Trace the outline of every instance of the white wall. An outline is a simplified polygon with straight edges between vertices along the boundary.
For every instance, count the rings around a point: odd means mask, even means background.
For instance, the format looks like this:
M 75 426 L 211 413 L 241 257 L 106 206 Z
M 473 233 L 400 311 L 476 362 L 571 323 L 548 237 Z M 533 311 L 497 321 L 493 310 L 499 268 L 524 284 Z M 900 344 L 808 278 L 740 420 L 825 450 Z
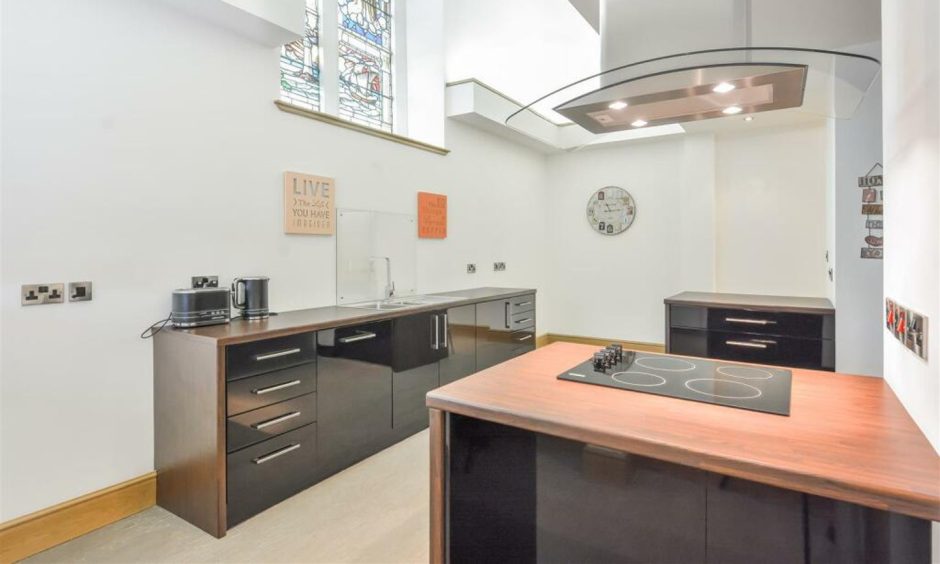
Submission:
M 599 35 L 567 0 L 447 0 L 445 4 L 445 35 L 447 44 L 446 69 L 446 82 L 475 78 L 523 104 L 527 104 L 555 89 L 598 72 L 600 61 Z M 552 112 L 552 117 L 562 117 Z
M 709 205 L 713 188 L 711 136 L 680 136 L 606 148 L 587 149 L 554 157 L 549 160 L 549 260 L 550 322 L 548 332 L 659 343 L 664 339 L 664 298 L 683 290 L 711 290 L 713 281 L 710 258 L 714 253 Z M 585 213 L 587 201 L 593 192 L 607 185 L 619 186 L 629 191 L 637 204 L 636 220 L 630 229 L 618 236 L 604 236 L 594 232 L 588 225 Z
M 883 332 L 885 378 L 934 447 L 940 452 L 940 298 L 940 38 L 940 4 L 934 0 L 895 0 L 883 2 L 883 120 L 885 179 L 885 226 L 884 295 L 929 317 L 928 360 L 923 361 L 906 349 L 887 331 Z
M 186 285 L 192 274 L 270 275 L 272 309 L 285 310 L 334 304 L 334 239 L 326 237 L 285 236 L 281 224 L 281 173 L 294 170 L 336 177 L 338 207 L 413 213 L 418 189 L 449 194 L 449 239 L 419 242 L 418 290 L 442 290 L 487 285 L 544 287 L 543 258 L 534 242 L 545 240 L 545 165 L 541 155 L 456 123 L 448 124 L 447 143 L 453 152 L 444 157 L 281 112 L 273 105 L 278 86 L 278 53 L 155 1 L 89 0 L 3 1 L 2 36 L 2 309 L 0 437 L 2 457 L 0 522 L 153 470 L 151 344 L 136 337 L 145 326 L 167 314 L 170 290 Z M 23 308 L 19 304 L 19 284 L 92 279 L 96 296 L 92 302 Z M 495 274 L 485 266 L 498 259 L 508 263 L 508 271 Z M 477 275 L 465 275 L 466 261 L 480 265 Z
M 716 201 L 717 259 L 716 272 L 717 290 L 723 292 L 823 297 L 827 295 L 825 254 L 826 246 L 826 194 L 828 178 L 827 124 L 821 121 L 816 124 L 777 128 L 756 129 L 752 134 L 719 135 L 716 150 Z
M 836 334 L 836 370 L 840 372 L 878 376 L 883 374 L 882 320 L 883 316 L 883 260 L 860 259 L 860 250 L 869 231 L 865 228 L 865 216 L 861 215 L 861 191 L 857 186 L 857 177 L 863 175 L 877 162 L 882 162 L 882 114 L 881 77 L 873 85 L 853 118 L 846 120 L 834 120 L 835 138 L 835 187 L 836 207 L 833 225 L 836 233 L 835 302 L 837 311 Z M 880 42 L 852 50 L 880 58 Z

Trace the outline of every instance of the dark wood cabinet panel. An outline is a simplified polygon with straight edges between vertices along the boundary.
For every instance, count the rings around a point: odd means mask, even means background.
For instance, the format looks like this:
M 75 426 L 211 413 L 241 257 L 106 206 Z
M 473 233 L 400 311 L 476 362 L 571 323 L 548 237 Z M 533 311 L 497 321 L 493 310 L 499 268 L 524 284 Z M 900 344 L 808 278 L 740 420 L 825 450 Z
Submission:
M 316 479 L 315 471 L 317 456 L 317 424 L 313 423 L 228 455 L 227 460 L 227 504 L 228 526 L 233 526 L 315 483 Z
M 340 329 L 320 331 L 318 335 L 318 423 L 319 475 L 326 477 L 380 450 L 389 444 L 392 436 L 392 370 L 390 364 L 391 355 L 387 349 L 390 342 L 390 321 Z
M 469 305 L 447 309 L 447 338 L 446 355 L 440 361 L 440 385 L 444 385 L 474 373 L 477 369 L 476 362 L 476 305 Z

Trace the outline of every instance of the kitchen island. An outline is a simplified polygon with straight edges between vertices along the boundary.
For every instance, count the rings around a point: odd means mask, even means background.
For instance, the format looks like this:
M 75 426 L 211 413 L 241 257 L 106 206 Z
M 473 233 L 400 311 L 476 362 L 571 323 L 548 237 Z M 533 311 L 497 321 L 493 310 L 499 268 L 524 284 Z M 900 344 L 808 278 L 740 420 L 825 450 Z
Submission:
M 883 380 L 794 368 L 789 417 L 561 380 L 557 376 L 591 357 L 596 347 L 557 342 L 428 393 L 431 426 L 431 561 L 707 562 L 930 562 L 930 521 L 940 520 L 940 459 Z

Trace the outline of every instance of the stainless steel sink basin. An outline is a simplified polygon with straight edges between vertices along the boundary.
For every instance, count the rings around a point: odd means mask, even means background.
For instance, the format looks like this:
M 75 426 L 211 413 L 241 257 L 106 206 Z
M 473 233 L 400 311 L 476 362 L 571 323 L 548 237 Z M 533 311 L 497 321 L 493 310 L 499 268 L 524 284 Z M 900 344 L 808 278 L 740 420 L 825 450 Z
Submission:
M 448 303 L 465 299 L 461 297 L 444 296 L 422 295 L 372 301 L 345 305 L 349 307 L 364 309 L 385 310 L 396 310 L 415 307 Z

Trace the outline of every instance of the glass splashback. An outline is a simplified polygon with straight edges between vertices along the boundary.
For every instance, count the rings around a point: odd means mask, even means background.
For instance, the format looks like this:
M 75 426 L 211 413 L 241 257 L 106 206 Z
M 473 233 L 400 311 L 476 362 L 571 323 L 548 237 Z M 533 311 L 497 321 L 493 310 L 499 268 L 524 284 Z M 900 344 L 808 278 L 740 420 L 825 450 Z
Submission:
M 340 305 L 379 299 L 383 298 L 386 284 L 386 261 L 378 257 L 389 257 L 391 264 L 391 278 L 395 285 L 397 297 L 416 294 L 416 253 L 417 233 L 416 218 L 412 215 L 371 211 L 337 210 L 336 303 Z

